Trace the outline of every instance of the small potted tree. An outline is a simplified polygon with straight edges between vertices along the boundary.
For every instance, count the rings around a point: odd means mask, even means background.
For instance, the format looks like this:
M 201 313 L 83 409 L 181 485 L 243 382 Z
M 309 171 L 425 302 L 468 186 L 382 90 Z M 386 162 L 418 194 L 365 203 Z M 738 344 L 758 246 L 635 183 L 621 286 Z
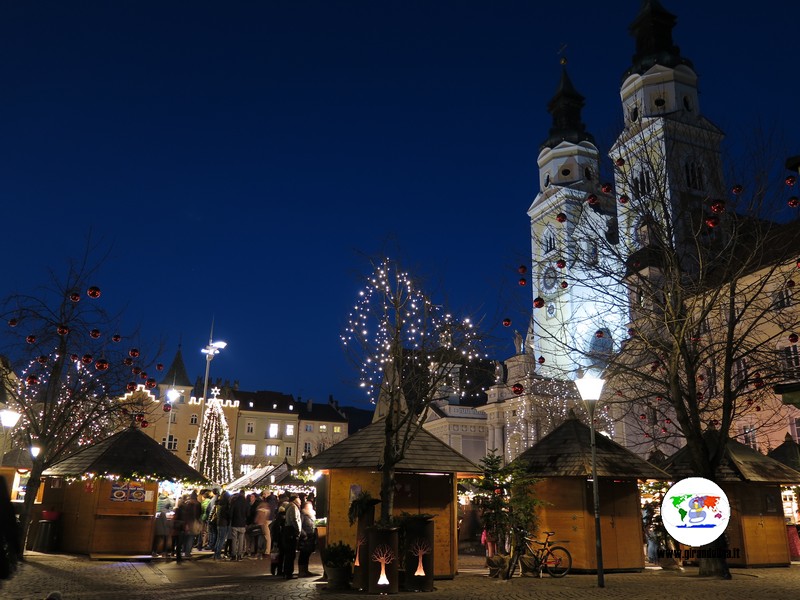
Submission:
M 352 547 L 342 541 L 327 545 L 322 554 L 322 561 L 326 572 L 328 589 L 337 590 L 346 590 L 350 588 L 350 581 L 355 553 Z

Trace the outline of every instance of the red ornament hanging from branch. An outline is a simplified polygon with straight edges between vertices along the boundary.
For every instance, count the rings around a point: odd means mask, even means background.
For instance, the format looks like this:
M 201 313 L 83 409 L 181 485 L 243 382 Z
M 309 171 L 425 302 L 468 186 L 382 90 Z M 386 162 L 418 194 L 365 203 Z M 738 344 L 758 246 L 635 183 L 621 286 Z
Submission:
M 90 354 L 85 354 L 81 359 L 82 362 L 87 365 L 92 363 L 93 361 L 93 356 Z
M 743 186 L 740 184 L 736 184 L 731 188 L 731 192 L 735 195 L 740 195 L 743 191 Z
M 599 339 L 603 338 L 604 336 L 604 331 L 600 330 L 597 330 L 595 333 L 595 337 Z
M 520 286 L 524 286 L 528 283 L 527 282 L 526 278 L 522 277 L 521 277 L 518 282 Z
M 64 336 L 68 335 L 70 330 L 69 329 L 66 325 L 61 324 L 57 327 L 57 331 L 58 335 L 63 336 Z
M 127 357 L 126 356 L 123 360 L 123 364 L 127 366 L 131 366 L 133 364 L 133 360 L 131 358 Z
M 539 364 L 543 364 L 547 361 L 546 360 L 544 356 L 539 356 L 538 359 L 537 358 Z
M 72 292 L 69 297 L 71 301 L 75 303 L 79 302 L 81 298 L 80 294 L 76 292 Z
M 792 288 L 796 285 L 795 284 L 794 280 L 789 279 L 785 284 L 786 288 Z
M 146 388 L 148 389 L 152 389 L 156 387 L 157 383 L 155 379 L 153 378 L 148 378 L 146 382 Z
M 786 177 L 785 181 L 786 185 L 790 187 L 795 185 L 797 181 L 797 177 L 793 175 L 790 175 Z
M 714 228 L 719 225 L 719 221 L 718 217 L 714 216 L 709 216 L 705 218 L 705 222 L 706 226 L 710 228 Z
M 544 306 L 545 302 L 543 298 L 539 297 L 537 297 L 536 299 L 535 297 L 533 304 L 535 308 L 541 308 Z
M 98 359 L 95 364 L 95 368 L 99 371 L 104 371 L 108 369 L 109 367 L 109 361 L 105 359 Z
M 514 394 L 519 395 L 520 395 L 524 392 L 524 388 L 522 384 L 518 383 L 517 383 L 512 386 L 512 390 Z
M 165 403 L 162 408 L 163 412 L 169 413 L 172 409 L 172 407 L 170 404 L 166 403 Z
M 527 274 L 527 267 L 524 265 L 520 265 L 517 270 L 518 270 L 518 273 L 524 275 L 526 272 Z
M 131 348 L 129 351 L 129 356 L 135 358 L 139 356 L 140 355 L 140 351 L 136 348 Z
M 594 194 L 589 194 L 586 199 L 589 205 L 596 205 L 598 202 L 598 197 Z
M 9 327 L 16 327 L 18 324 L 18 319 L 14 318 L 10 319 L 9 318 L 8 323 Z
M 26 342 L 29 344 L 35 344 L 37 339 L 38 338 L 34 335 L 30 335 L 26 336 Z
M 556 262 L 556 266 L 560 269 L 562 269 L 566 267 L 566 261 L 563 259 L 558 259 Z
M 26 377 L 26 385 L 31 386 L 38 384 L 39 382 L 38 376 L 31 374 Z
M 797 196 L 793 196 L 788 199 L 787 203 L 789 207 L 794 208 L 800 206 L 800 201 Z
M 557 214 L 556 219 L 559 223 L 564 223 L 567 219 L 567 217 L 565 213 L 561 212 Z
M 610 194 L 613 188 L 611 183 L 606 182 L 602 185 L 601 190 L 604 194 Z
M 790 343 L 794 344 L 797 343 L 798 339 L 799 339 L 797 334 L 795 333 L 791 333 L 788 338 L 790 342 Z
M 149 426 L 149 422 L 147 420 L 143 420 L 140 425 L 141 425 L 142 428 L 146 428 Z
M 621 167 L 624 166 L 625 162 L 624 158 L 619 157 L 621 158 L 616 159 L 615 164 L 617 167 Z
M 560 287 L 563 289 L 565 289 L 569 286 L 568 285 L 567 281 L 563 281 L 560 283 Z
M 99 329 L 92 329 L 90 332 L 90 337 L 92 337 L 94 339 L 98 339 L 101 335 L 101 333 Z
M 101 293 L 101 291 L 99 287 L 95 286 L 90 286 L 87 291 L 87 295 L 91 298 L 95 299 L 100 297 Z
M 720 214 L 725 212 L 725 202 L 717 200 L 711 203 L 710 208 L 712 212 L 716 214 Z
M 164 369 L 164 365 L 161 363 L 157 363 L 156 367 L 157 371 L 163 371 Z
M 43 365 L 47 363 L 48 359 L 47 356 L 43 355 L 40 355 L 37 359 L 37 361 L 38 363 Z
M 503 319 L 502 323 L 504 327 L 509 327 L 512 323 L 512 322 L 510 318 L 507 318 Z
M 629 201 L 629 196 L 625 194 L 621 194 L 619 198 L 619 203 L 625 205 L 623 204 L 627 204 Z
M 134 382 L 129 382 L 126 386 L 127 391 L 133 393 L 131 392 L 135 392 L 137 388 L 137 384 Z
M 114 334 L 112 337 L 112 341 L 116 343 L 120 342 L 122 338 L 120 334 Z

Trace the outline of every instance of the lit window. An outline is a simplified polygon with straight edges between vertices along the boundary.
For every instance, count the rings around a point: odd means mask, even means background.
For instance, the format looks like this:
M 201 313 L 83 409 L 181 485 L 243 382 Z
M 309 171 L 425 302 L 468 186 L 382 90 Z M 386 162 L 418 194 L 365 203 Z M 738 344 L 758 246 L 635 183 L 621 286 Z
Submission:
M 739 388 L 745 385 L 748 380 L 747 362 L 745 358 L 739 358 L 734 360 L 732 377 L 735 388 Z
M 271 438 L 276 438 L 278 437 L 279 429 L 279 425 L 276 423 L 271 423 L 269 426 L 268 433 L 268 437 Z
M 292 455 L 292 447 L 290 446 L 286 446 L 285 451 L 285 456 L 287 457 L 291 457 Z
M 333 426 L 333 433 L 341 433 L 341 427 L 342 426 L 337 425 Z
M 240 474 L 244 475 L 251 472 L 253 469 L 253 465 L 249 464 L 244 464 L 240 465 Z
M 198 424 L 198 415 L 196 414 L 192 414 L 190 418 L 190 424 L 194 425 Z
M 287 424 L 286 427 L 286 436 L 293 436 L 294 434 L 294 424 Z
M 785 347 L 783 350 L 785 376 L 790 379 L 796 379 L 800 378 L 800 354 L 798 351 L 798 346 L 795 344 Z
M 254 433 L 254 425 L 255 425 L 253 421 L 248 421 L 246 424 L 246 433 L 250 434 Z
M 265 455 L 268 456 L 277 456 L 279 451 L 279 446 L 277 445 L 268 445 L 266 446 Z
M 313 424 L 306 424 L 305 427 L 305 431 L 308 432 L 313 432 Z
M 746 425 L 742 427 L 742 433 L 743 443 L 757 450 L 757 447 L 755 429 L 752 425 Z
M 327 425 L 319 425 L 319 432 L 322 433 L 326 433 L 327 431 Z
M 254 456 L 255 454 L 256 448 L 255 444 L 251 443 L 243 443 L 241 446 L 241 456 Z

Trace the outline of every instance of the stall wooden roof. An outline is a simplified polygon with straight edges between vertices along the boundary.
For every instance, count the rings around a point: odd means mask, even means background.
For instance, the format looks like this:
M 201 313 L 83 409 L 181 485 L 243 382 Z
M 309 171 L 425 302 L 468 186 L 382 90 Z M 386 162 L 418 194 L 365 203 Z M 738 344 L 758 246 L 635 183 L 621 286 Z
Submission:
M 589 427 L 572 416 L 536 444 L 517 457 L 514 462 L 525 463 L 527 472 L 536 477 L 592 477 L 591 448 L 591 431 Z M 651 479 L 666 480 L 670 478 L 668 474 L 602 434 L 596 432 L 597 477 L 625 479 Z
M 384 420 L 380 420 L 369 425 L 313 457 L 304 460 L 301 466 L 316 469 L 357 468 L 380 469 L 385 441 Z M 396 471 L 417 472 L 455 473 L 472 476 L 483 472 L 481 468 L 448 445 L 424 429 L 420 429 L 417 435 L 408 448 L 403 459 L 396 466 Z
M 725 448 L 725 453 L 716 474 L 715 481 L 720 482 L 733 482 L 788 483 L 800 483 L 800 473 L 786 465 L 757 451 L 746 445 L 732 439 L 728 439 Z M 692 465 L 689 451 L 687 447 L 683 447 L 670 457 L 662 467 L 670 473 L 672 479 L 678 479 L 697 475 Z M 704 435 L 711 445 L 718 435 L 717 431 L 709 430 Z
M 78 477 L 90 473 L 100 476 L 113 475 L 128 479 L 145 477 L 163 480 L 186 481 L 200 483 L 210 483 L 200 473 L 144 433 L 138 427 L 130 427 L 95 444 L 82 448 L 48 468 L 44 474 L 50 476 Z

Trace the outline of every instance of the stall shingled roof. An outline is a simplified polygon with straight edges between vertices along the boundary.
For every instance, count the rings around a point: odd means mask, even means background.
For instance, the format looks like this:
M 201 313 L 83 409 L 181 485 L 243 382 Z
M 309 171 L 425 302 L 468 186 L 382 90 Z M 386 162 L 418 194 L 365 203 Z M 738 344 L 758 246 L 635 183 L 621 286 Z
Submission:
M 303 461 L 302 468 L 325 469 L 348 468 L 359 468 L 380 469 L 385 441 L 385 421 L 381 419 L 358 431 L 315 456 Z M 427 472 L 460 473 L 466 475 L 482 474 L 483 470 L 470 460 L 424 429 L 420 429 L 406 451 L 404 458 L 396 466 L 396 471 L 411 472 Z
M 78 450 L 64 459 L 50 466 L 43 474 L 51 476 L 79 477 L 88 473 L 100 476 L 111 475 L 126 479 L 148 478 L 199 483 L 210 483 L 203 475 L 144 433 L 139 428 L 132 426 L 101 441 Z
M 524 464 L 527 472 L 536 477 L 591 477 L 592 472 L 591 451 L 591 431 L 589 427 L 578 420 L 573 413 L 565 422 L 520 455 L 513 461 Z M 596 437 L 597 477 L 611 477 L 621 479 L 646 479 L 669 480 L 668 474 L 607 437 L 598 433 Z

